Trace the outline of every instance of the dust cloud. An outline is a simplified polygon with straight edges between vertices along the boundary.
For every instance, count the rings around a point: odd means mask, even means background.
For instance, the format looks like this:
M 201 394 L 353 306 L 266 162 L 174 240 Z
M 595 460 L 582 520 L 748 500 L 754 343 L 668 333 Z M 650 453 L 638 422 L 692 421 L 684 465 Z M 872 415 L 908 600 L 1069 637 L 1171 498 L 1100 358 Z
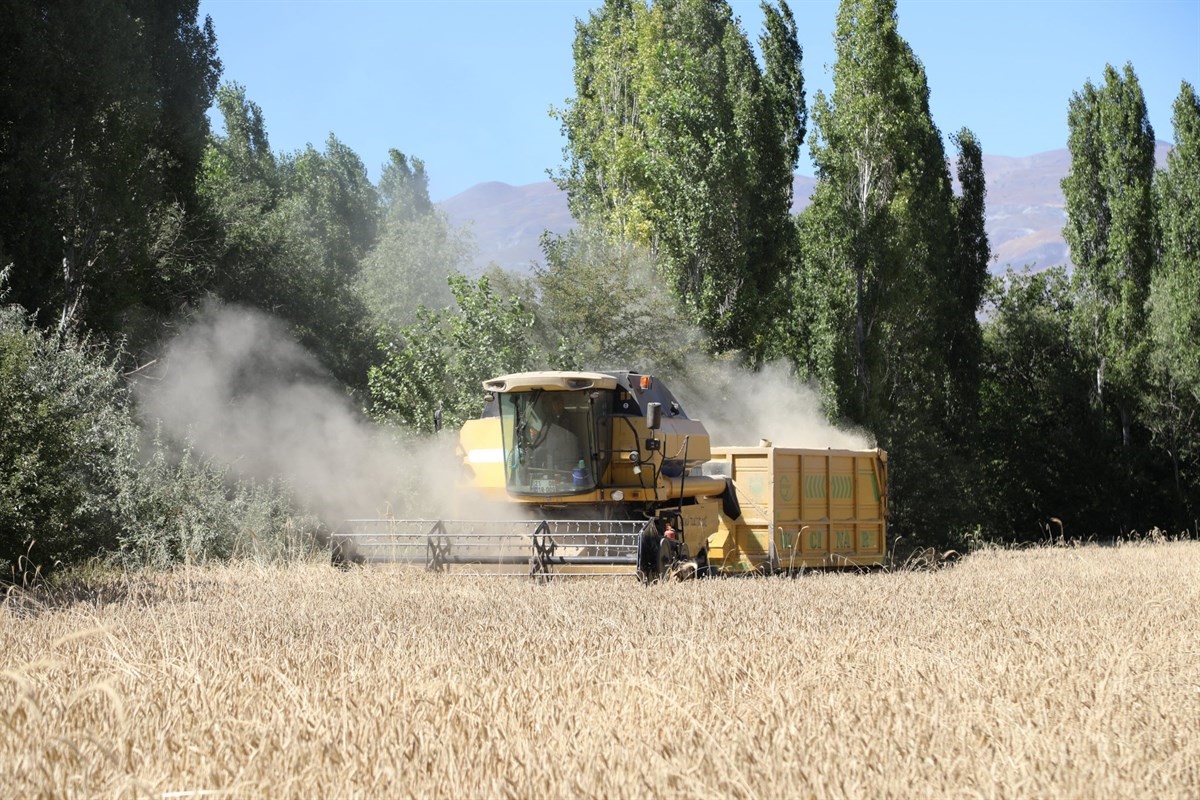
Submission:
M 256 311 L 213 303 L 204 308 L 196 320 L 171 341 L 159 363 L 165 368 L 138 386 L 139 405 L 150 426 L 157 421 L 173 440 L 190 442 L 198 451 L 232 467 L 235 473 L 261 480 L 284 480 L 310 509 L 332 526 L 347 518 L 382 517 L 442 517 L 458 511 L 455 484 L 462 463 L 456 458 L 454 431 L 424 440 L 399 441 L 366 418 L 281 322 Z
M 465 468 L 457 451 L 457 431 L 445 431 L 432 438 L 403 439 L 371 422 L 293 337 L 282 323 L 258 311 L 212 303 L 168 345 L 158 364 L 162 369 L 138 383 L 139 406 L 149 429 L 157 425 L 172 441 L 188 443 L 204 455 L 231 466 L 235 474 L 261 480 L 283 480 L 308 507 L 332 527 L 352 518 L 494 519 L 513 515 L 462 491 Z M 784 365 L 771 365 L 756 373 L 706 359 L 687 368 L 688 379 L 671 381 L 671 388 L 691 417 L 705 422 L 715 445 L 755 445 L 764 438 L 782 447 L 869 449 L 874 445 L 866 435 L 837 429 L 825 420 L 817 392 L 793 379 Z
M 751 372 L 732 363 L 707 360 L 689 366 L 687 380 L 680 386 L 671 386 L 689 417 L 705 423 L 714 446 L 755 446 L 764 438 L 776 446 L 862 450 L 875 448 L 874 440 L 865 432 L 843 429 L 833 425 L 825 417 L 820 396 L 815 388 L 796 379 L 785 363 L 767 364 L 760 372 Z

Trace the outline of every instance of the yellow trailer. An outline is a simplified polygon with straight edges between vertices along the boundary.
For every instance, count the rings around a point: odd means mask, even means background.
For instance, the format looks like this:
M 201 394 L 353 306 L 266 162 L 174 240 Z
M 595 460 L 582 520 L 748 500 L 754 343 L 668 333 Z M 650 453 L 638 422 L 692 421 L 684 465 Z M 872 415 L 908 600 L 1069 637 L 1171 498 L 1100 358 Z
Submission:
M 887 481 L 887 453 L 881 449 L 861 451 L 778 447 L 765 443 L 755 447 L 714 447 L 705 472 L 732 478 L 743 514 L 734 521 L 721 516 L 717 532 L 708 539 L 708 564 L 724 573 L 791 570 L 804 567 L 875 566 L 883 563 L 886 551 Z

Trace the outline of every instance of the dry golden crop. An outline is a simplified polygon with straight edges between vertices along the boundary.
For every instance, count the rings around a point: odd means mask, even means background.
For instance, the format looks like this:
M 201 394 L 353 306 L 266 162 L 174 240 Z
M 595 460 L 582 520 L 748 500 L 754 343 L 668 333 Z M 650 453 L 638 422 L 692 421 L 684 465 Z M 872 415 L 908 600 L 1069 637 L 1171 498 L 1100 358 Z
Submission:
M 1200 542 L 980 552 L 943 571 L 695 581 L 648 586 L 607 580 L 543 584 L 382 569 L 336 571 L 321 564 L 190 568 L 170 574 L 118 576 L 89 596 L 55 602 L 13 592 L 0 610 L 0 795 L 7 797 L 716 797 L 1195 798 L 1200 787 Z

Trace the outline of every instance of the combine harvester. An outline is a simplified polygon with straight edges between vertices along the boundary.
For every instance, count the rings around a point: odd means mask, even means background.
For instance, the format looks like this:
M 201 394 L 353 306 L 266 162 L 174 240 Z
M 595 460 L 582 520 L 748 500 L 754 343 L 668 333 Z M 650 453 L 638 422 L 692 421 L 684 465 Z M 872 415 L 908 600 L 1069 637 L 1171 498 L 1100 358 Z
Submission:
M 482 417 L 466 422 L 459 434 L 459 451 L 464 469 L 459 494 L 481 498 L 491 510 L 481 520 L 368 519 L 347 521 L 331 540 L 333 563 L 418 563 L 430 569 L 530 575 L 636 575 L 645 581 L 676 577 L 794 571 L 799 569 L 881 565 L 885 557 L 887 452 L 778 447 L 764 440 L 756 446 L 713 448 L 703 423 L 689 418 L 666 386 L 652 376 L 628 372 L 547 372 L 511 374 L 486 381 Z

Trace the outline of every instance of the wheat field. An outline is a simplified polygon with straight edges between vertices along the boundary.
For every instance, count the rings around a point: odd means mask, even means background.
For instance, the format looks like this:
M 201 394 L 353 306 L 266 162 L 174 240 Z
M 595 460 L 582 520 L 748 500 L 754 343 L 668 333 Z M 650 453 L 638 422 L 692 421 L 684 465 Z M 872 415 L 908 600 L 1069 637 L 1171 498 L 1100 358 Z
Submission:
M 172 573 L 115 575 L 68 599 L 10 592 L 0 611 L 0 797 L 842 798 L 1196 798 L 1200 791 L 1200 542 L 1170 542 L 1145 545 L 981 551 L 941 571 L 693 581 L 649 586 L 609 580 L 540 584 L 386 569 L 335 570 L 323 565 L 194 567 Z

